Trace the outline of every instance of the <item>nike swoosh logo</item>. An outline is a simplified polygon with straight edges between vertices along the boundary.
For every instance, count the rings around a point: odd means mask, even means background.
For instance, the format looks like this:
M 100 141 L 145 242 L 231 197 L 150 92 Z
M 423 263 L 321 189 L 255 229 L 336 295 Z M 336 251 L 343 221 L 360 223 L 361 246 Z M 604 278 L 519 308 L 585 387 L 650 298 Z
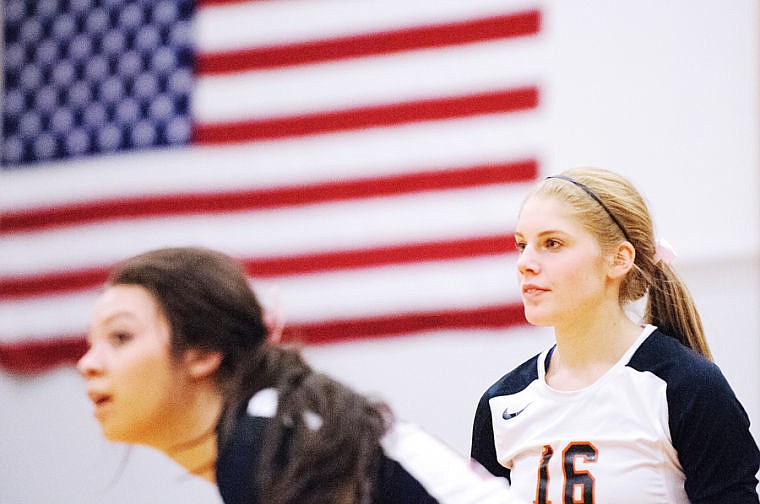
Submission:
M 525 410 L 531 403 L 528 403 L 521 409 L 517 411 L 511 412 L 510 413 L 509 408 L 505 409 L 502 416 L 504 420 L 509 420 L 517 416 Z

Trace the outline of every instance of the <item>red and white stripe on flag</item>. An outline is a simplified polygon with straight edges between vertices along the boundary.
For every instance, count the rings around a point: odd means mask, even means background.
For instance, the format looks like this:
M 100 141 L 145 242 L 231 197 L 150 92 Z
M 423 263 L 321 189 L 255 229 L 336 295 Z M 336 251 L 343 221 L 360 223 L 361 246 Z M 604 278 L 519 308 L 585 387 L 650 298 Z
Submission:
M 0 365 L 12 372 L 37 372 L 75 359 L 82 354 L 90 309 L 109 266 L 127 256 L 161 246 L 200 245 L 220 249 L 242 260 L 265 307 L 278 298 L 290 336 L 310 344 L 450 329 L 505 328 L 524 322 L 514 279 L 513 227 L 522 195 L 539 174 L 542 142 L 541 89 L 542 72 L 541 11 L 531 3 L 488 0 L 425 2 L 347 2 L 336 0 L 250 2 L 204 0 L 197 4 L 194 23 L 196 65 L 192 95 L 193 141 L 188 147 L 138 151 L 44 163 L 1 171 L 0 202 Z

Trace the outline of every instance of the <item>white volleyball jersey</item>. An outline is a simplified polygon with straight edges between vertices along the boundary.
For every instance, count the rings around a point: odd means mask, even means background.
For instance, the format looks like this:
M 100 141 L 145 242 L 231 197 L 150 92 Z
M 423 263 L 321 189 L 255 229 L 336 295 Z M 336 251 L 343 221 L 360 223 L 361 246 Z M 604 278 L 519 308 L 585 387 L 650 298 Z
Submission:
M 493 473 L 509 478 L 514 494 L 534 504 L 587 503 L 758 503 L 756 475 L 760 462 L 757 445 L 749 433 L 749 420 L 719 369 L 672 338 L 648 326 L 622 358 L 602 377 L 589 387 L 574 391 L 558 391 L 546 385 L 545 374 L 554 347 L 549 348 L 502 378 L 486 392 L 480 402 L 474 423 L 472 456 Z

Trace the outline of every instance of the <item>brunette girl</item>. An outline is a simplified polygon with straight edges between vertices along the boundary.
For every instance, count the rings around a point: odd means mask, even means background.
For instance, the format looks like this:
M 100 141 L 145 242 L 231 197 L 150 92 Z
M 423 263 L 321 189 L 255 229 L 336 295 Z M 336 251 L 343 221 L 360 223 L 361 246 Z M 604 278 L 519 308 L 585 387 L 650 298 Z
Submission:
M 112 441 L 141 444 L 158 449 L 193 474 L 217 484 L 224 503 L 318 504 L 331 503 L 514 503 L 503 480 L 480 475 L 475 467 L 414 426 L 394 421 L 386 407 L 311 369 L 297 351 L 272 342 L 261 308 L 239 263 L 220 252 L 198 248 L 174 248 L 150 251 L 115 266 L 97 302 L 88 335 L 89 349 L 78 363 L 105 437 Z

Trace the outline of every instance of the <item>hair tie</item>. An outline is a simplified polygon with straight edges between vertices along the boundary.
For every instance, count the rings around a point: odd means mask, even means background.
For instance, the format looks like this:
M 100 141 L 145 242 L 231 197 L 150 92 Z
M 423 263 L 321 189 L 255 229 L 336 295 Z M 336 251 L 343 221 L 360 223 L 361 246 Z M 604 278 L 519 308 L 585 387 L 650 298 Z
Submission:
M 669 265 L 677 255 L 670 243 L 663 239 L 656 239 L 655 244 L 655 251 L 654 260 L 655 264 L 661 261 L 665 264 Z
M 269 305 L 264 311 L 263 316 L 264 322 L 269 331 L 269 340 L 274 343 L 280 343 L 285 324 L 283 315 L 282 314 L 282 306 L 279 287 L 274 286 L 269 289 L 269 295 L 268 297 L 270 301 Z

